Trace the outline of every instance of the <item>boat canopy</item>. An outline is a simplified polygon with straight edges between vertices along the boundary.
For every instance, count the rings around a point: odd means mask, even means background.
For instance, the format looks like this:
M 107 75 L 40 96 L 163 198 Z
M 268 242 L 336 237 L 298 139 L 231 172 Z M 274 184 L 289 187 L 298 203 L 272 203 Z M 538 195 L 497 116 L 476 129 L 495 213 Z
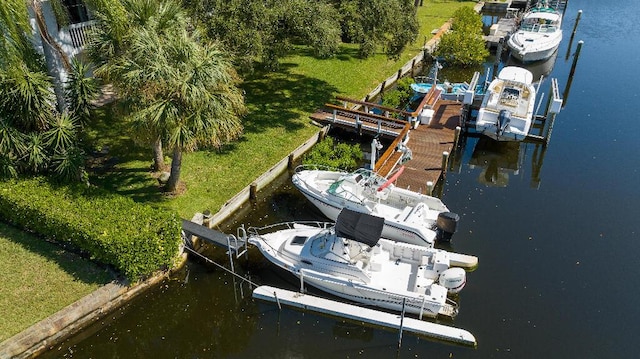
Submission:
M 525 17 L 526 20 L 533 19 L 542 19 L 547 20 L 551 22 L 555 22 L 559 20 L 560 18 L 560 14 L 556 12 L 529 12 Z
M 371 247 L 377 244 L 380 238 L 384 224 L 384 218 L 379 217 L 351 210 L 345 207 L 340 213 L 336 221 L 335 230 L 337 236 L 342 237 L 366 244 Z
M 531 84 L 533 79 L 533 74 L 528 70 L 520 67 L 514 66 L 506 66 L 499 72 L 498 79 L 513 81 L 527 84 Z

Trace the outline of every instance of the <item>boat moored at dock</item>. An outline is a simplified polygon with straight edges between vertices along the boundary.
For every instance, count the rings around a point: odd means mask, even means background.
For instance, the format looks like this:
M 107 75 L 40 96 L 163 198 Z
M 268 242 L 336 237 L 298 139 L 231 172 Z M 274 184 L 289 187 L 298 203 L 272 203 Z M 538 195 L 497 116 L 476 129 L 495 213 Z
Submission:
M 528 135 L 533 119 L 536 96 L 536 90 L 533 84 L 533 76 L 531 72 L 524 68 L 513 66 L 507 66 L 500 71 L 497 78 L 490 83 L 485 94 L 475 122 L 475 131 L 496 140 L 501 141 L 521 141 Z
M 517 31 L 509 37 L 507 44 L 511 51 L 511 56 L 523 62 L 530 62 L 544 60 L 550 58 L 557 50 L 562 39 L 562 31 L 561 27 L 562 19 L 562 14 L 554 8 L 548 5 L 548 1 L 543 1 L 525 13 Z
M 389 178 L 385 178 L 372 171 L 362 168 L 353 172 L 349 172 L 315 166 L 298 166 L 292 178 L 293 183 L 303 195 L 331 220 L 336 220 L 343 208 L 384 218 L 385 222 L 382 237 L 412 244 L 432 247 L 436 241 L 449 242 L 457 229 L 458 215 L 451 212 L 439 198 L 422 194 L 395 186 L 393 182 L 400 175 L 402 168 Z
M 452 262 L 450 253 L 443 250 L 388 240 L 380 237 L 385 222 L 382 218 L 344 209 L 334 226 L 295 222 L 283 223 L 266 227 L 248 229 L 248 241 L 257 247 L 270 262 L 298 277 L 301 281 L 333 295 L 360 303 L 401 312 L 404 302 L 406 312 L 422 316 L 435 317 L 439 315 L 454 317 L 458 311 L 457 304 L 447 296 L 461 292 L 466 283 L 466 271 L 460 267 L 450 268 Z

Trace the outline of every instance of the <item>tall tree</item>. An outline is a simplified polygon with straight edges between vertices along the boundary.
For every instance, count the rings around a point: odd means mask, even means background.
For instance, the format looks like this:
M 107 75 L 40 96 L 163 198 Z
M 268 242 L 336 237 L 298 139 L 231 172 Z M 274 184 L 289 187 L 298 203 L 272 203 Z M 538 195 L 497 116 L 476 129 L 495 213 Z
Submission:
M 246 0 L 182 0 L 192 17 L 205 28 L 209 38 L 223 43 L 226 50 L 231 53 L 237 67 L 244 71 L 250 71 L 258 61 L 268 68 L 277 68 L 278 59 L 287 53 L 293 44 L 308 44 L 317 57 L 328 57 L 335 53 L 340 42 L 339 14 L 333 6 L 324 0 L 266 0 L 262 1 Z
M 406 46 L 416 39 L 419 30 L 419 26 L 416 16 L 416 9 L 413 0 L 333 0 L 342 15 L 341 24 L 343 41 L 360 44 L 360 56 L 367 57 L 373 55 L 380 46 L 389 57 L 398 57 Z
M 182 10 L 178 4 L 174 2 L 159 3 L 153 0 L 93 0 L 92 8 L 100 24 L 97 28 L 89 45 L 89 56 L 96 67 L 95 73 L 106 82 L 115 85 L 119 93 L 128 95 L 122 97 L 123 107 L 128 108 L 140 107 L 146 101 L 143 95 L 147 88 L 141 87 L 142 92 L 132 89 L 129 83 L 122 81 L 121 62 L 126 60 L 131 54 L 134 35 L 144 30 L 153 31 L 162 37 L 177 31 L 183 31 L 187 23 Z M 147 121 L 136 121 L 134 138 L 140 142 L 150 144 L 153 154 L 153 170 L 158 171 L 165 169 L 162 133 L 155 132 L 156 129 L 147 125 Z
M 144 128 L 162 141 L 172 152 L 171 172 L 165 190 L 175 191 L 179 183 L 183 152 L 191 151 L 203 146 L 218 147 L 240 135 L 242 131 L 240 117 L 245 111 L 243 96 L 238 87 L 239 79 L 225 54 L 214 44 L 201 42 L 202 35 L 190 26 L 180 8 L 171 0 L 157 2 L 150 0 L 129 0 L 122 3 L 131 18 L 140 19 L 141 9 L 148 9 L 148 14 L 155 14 L 144 18 L 143 25 L 133 28 L 123 36 L 119 54 L 100 67 L 98 72 L 103 74 L 115 84 L 130 106 L 130 118 L 137 128 Z M 173 9 L 170 16 L 161 9 Z M 158 9 L 149 10 L 155 3 Z
M 470 7 L 465 7 L 458 8 L 453 16 L 452 31 L 443 36 L 434 53 L 435 56 L 440 57 L 451 64 L 459 66 L 471 66 L 480 64 L 490 55 L 483 39 L 482 24 L 481 16 Z

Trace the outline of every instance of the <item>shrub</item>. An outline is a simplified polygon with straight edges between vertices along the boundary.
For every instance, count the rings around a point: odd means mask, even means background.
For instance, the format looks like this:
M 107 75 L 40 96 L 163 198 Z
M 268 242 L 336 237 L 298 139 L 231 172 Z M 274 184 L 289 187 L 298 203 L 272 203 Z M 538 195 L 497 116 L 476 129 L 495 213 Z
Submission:
M 453 65 L 465 67 L 481 64 L 490 53 L 486 48 L 483 37 L 481 16 L 469 7 L 461 7 L 453 15 L 452 31 L 448 32 L 443 36 L 434 53 L 435 56 L 443 58 L 447 62 Z
M 353 145 L 345 143 L 335 143 L 332 137 L 328 137 L 314 146 L 303 158 L 303 164 L 308 165 L 315 165 L 332 167 L 348 171 L 352 171 L 360 167 L 360 162 L 362 161 L 363 155 L 361 148 L 357 144 Z
M 58 186 L 51 183 L 42 178 L 29 179 L 0 182 L 0 218 L 19 227 L 37 234 L 49 240 L 71 245 L 86 253 L 94 260 L 113 266 L 130 280 L 135 282 L 161 268 L 173 265 L 177 255 L 180 239 L 181 222 L 176 213 L 136 203 L 128 197 L 112 194 L 93 188 L 80 185 Z
M 384 92 L 382 96 L 382 101 L 381 105 L 388 107 L 399 109 L 403 109 L 407 106 L 413 95 L 413 91 L 410 85 L 415 81 L 410 77 L 404 77 L 398 81 L 395 89 Z

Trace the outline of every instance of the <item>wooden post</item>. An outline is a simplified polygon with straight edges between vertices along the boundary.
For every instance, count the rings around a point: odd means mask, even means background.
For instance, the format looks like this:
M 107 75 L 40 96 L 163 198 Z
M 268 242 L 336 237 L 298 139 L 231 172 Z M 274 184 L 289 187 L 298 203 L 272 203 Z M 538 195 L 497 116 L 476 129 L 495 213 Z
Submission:
M 582 10 L 579 10 L 578 13 L 577 17 L 575 21 L 571 37 L 573 37 L 575 34 L 579 23 L 581 18 L 582 12 Z
M 281 309 L 282 311 L 282 308 L 278 297 L 276 292 L 274 290 L 274 296 L 276 300 L 277 305 L 280 311 Z
M 399 332 L 398 345 L 398 349 L 400 349 L 402 342 L 403 328 L 403 324 L 405 313 L 406 297 L 403 297 L 402 305 L 402 309 L 401 316 Z
M 401 79 L 402 75 L 402 68 L 398 70 L 397 75 L 397 81 Z
M 565 0 L 564 3 L 564 7 L 562 13 L 562 17 L 564 18 L 565 13 L 568 6 L 568 4 L 569 0 Z
M 211 212 L 208 209 L 203 212 L 203 226 L 210 228 L 211 228 L 211 220 L 213 216 Z
M 459 141 L 461 132 L 461 128 L 460 126 L 456 126 L 455 130 L 454 139 L 454 148 L 458 146 L 459 145 Z
M 288 160 L 288 169 L 292 169 L 293 168 L 294 160 L 294 155 L 292 152 L 290 155 L 289 153 Z
M 257 196 L 257 184 L 256 182 L 252 182 L 250 186 L 250 194 L 249 196 L 251 200 L 256 200 Z
M 433 192 L 434 184 L 432 181 L 427 181 L 427 195 L 431 196 Z
M 442 154 L 442 171 L 444 175 L 447 171 L 448 162 L 449 154 L 446 150 Z

